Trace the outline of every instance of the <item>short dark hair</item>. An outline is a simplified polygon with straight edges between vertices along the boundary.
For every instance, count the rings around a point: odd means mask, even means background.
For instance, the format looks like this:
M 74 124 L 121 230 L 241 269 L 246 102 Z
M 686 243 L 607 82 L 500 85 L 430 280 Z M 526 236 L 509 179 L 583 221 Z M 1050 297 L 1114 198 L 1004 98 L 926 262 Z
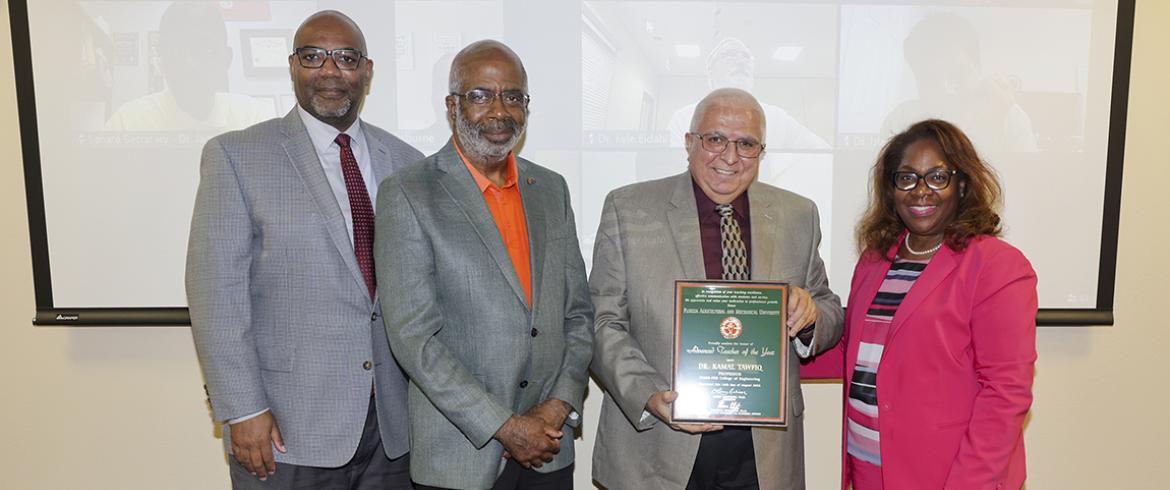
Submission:
M 902 162 L 906 149 L 915 142 L 925 140 L 934 141 L 948 166 L 959 171 L 955 185 L 964 185 L 965 189 L 960 194 L 957 215 L 954 221 L 947 226 L 944 232 L 946 242 L 953 250 L 963 250 L 974 237 L 981 235 L 999 236 L 1002 232 L 998 211 L 1002 201 L 1001 187 L 995 172 L 978 154 L 973 144 L 959 128 L 947 121 L 932 119 L 916 123 L 892 138 L 881 150 L 872 168 L 868 206 L 856 230 L 857 247 L 860 253 L 874 251 L 891 260 L 886 252 L 896 243 L 905 227 L 895 209 L 894 188 L 892 175 Z
M 940 57 L 954 57 L 964 53 L 978 66 L 981 57 L 980 38 L 978 31 L 970 20 L 953 13 L 940 12 L 926 15 L 912 28 L 903 42 L 903 54 L 912 69 L 921 69 L 929 66 Z

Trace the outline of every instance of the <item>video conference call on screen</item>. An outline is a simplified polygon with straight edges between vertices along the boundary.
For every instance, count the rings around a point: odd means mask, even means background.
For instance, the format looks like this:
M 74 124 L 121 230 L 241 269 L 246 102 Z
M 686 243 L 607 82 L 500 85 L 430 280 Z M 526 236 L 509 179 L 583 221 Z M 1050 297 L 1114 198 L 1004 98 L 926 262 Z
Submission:
M 361 116 L 430 155 L 450 136 L 443 105 L 451 56 L 469 42 L 486 38 L 500 39 L 517 51 L 528 69 L 531 116 L 522 154 L 564 175 L 570 187 L 583 254 L 589 262 L 604 195 L 618 186 L 680 173 L 686 167 L 682 139 L 697 101 L 714 87 L 749 89 L 766 109 L 767 153 L 760 165 L 760 180 L 812 198 L 818 206 L 824 238 L 821 247 L 833 288 L 845 295 L 856 258 L 853 230 L 865 202 L 869 168 L 884 141 L 916 120 L 936 116 L 955 122 L 968 134 L 1005 183 L 1005 236 L 1031 259 L 1039 275 L 1040 307 L 1094 309 L 1097 305 L 1114 70 L 1118 8 L 1117 0 L 942 1 L 895 5 L 882 2 L 580 1 L 317 1 L 243 2 L 96 1 L 28 2 L 27 9 L 52 298 L 55 306 L 135 308 L 184 307 L 183 268 L 201 147 L 211 136 L 285 114 L 296 106 L 287 68 L 294 30 L 307 15 L 324 7 L 345 11 L 364 28 L 375 77 Z M 1070 228 L 1088 239 L 1066 239 Z

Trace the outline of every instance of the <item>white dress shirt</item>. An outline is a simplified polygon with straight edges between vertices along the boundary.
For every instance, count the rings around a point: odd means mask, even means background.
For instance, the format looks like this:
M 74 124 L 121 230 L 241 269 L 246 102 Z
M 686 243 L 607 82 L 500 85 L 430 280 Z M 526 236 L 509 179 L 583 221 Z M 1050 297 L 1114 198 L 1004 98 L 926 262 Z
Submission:
M 353 222 L 349 198 L 340 161 L 340 146 L 334 141 L 341 131 L 319 120 L 298 105 L 297 110 L 312 142 L 325 174 L 347 224 L 347 228 L 352 244 L 353 240 Z M 350 145 L 356 159 L 372 203 L 377 194 L 378 184 L 373 172 L 369 149 L 360 126 L 361 122 L 357 120 L 343 132 L 351 137 Z

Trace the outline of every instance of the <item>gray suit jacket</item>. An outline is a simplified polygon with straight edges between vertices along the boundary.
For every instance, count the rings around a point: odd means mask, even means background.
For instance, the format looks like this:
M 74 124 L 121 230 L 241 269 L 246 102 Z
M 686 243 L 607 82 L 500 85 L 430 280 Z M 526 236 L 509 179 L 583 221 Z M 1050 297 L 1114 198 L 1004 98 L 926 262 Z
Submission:
M 391 348 L 410 378 L 409 400 L 412 449 L 411 477 L 420 484 L 450 488 L 490 488 L 501 469 L 503 448 L 492 436 L 512 414 L 522 414 L 545 399 L 561 399 L 581 411 L 592 347 L 592 313 L 568 189 L 561 175 L 517 157 L 518 180 L 529 234 L 532 283 L 531 309 L 499 232 L 480 190 L 450 141 L 440 152 L 405 168 L 381 184 L 377 204 L 375 255 L 380 296 L 386 312 L 385 325 Z M 571 465 L 574 455 L 571 428 L 565 428 L 559 455 L 538 471 L 551 471 Z
M 706 280 L 694 190 L 689 172 L 671 177 L 627 186 L 611 192 L 606 199 L 596 240 L 589 287 L 596 310 L 596 345 L 592 368 L 605 392 L 593 457 L 593 477 L 610 489 L 677 489 L 686 487 L 697 454 L 700 436 L 676 431 L 652 416 L 642 418 L 645 405 L 652 393 L 669 389 L 672 370 L 674 283 L 675 279 Z M 820 236 L 818 215 L 813 201 L 757 181 L 748 190 L 752 236 L 752 280 L 784 281 L 809 291 L 818 307 L 814 346 L 818 352 L 832 347 L 841 336 L 843 316 L 839 298 L 829 290 L 824 266 L 818 252 Z M 752 430 L 760 488 L 795 489 L 804 487 L 802 432 L 804 403 L 799 384 L 798 357 L 793 349 L 788 357 L 789 409 L 790 422 L 786 429 L 756 428 Z
M 404 376 L 389 352 L 378 305 L 369 297 L 342 214 L 303 123 L 295 109 L 286 116 L 215 137 L 204 148 L 188 251 L 186 285 L 194 338 L 215 420 L 225 421 L 271 407 L 289 452 L 275 454 L 277 462 L 334 468 L 350 460 L 358 444 L 367 414 L 371 384 L 376 385 L 378 419 L 387 457 L 398 457 L 408 451 Z M 376 178 L 380 179 L 422 155 L 389 133 L 362 122 Z M 230 452 L 230 430 L 225 426 L 224 443 Z

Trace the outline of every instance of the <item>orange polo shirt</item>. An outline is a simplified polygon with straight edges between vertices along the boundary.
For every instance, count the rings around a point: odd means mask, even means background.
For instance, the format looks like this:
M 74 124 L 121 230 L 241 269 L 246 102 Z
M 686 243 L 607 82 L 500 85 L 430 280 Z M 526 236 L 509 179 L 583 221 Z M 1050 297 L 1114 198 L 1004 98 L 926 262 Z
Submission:
M 531 281 L 530 250 L 525 214 L 517 180 L 518 178 L 516 162 L 513 153 L 509 152 L 507 156 L 505 182 L 502 188 L 496 185 L 467 160 L 457 145 L 454 146 L 482 193 L 491 214 L 500 233 L 520 282 L 526 294 L 528 305 L 532 302 Z

